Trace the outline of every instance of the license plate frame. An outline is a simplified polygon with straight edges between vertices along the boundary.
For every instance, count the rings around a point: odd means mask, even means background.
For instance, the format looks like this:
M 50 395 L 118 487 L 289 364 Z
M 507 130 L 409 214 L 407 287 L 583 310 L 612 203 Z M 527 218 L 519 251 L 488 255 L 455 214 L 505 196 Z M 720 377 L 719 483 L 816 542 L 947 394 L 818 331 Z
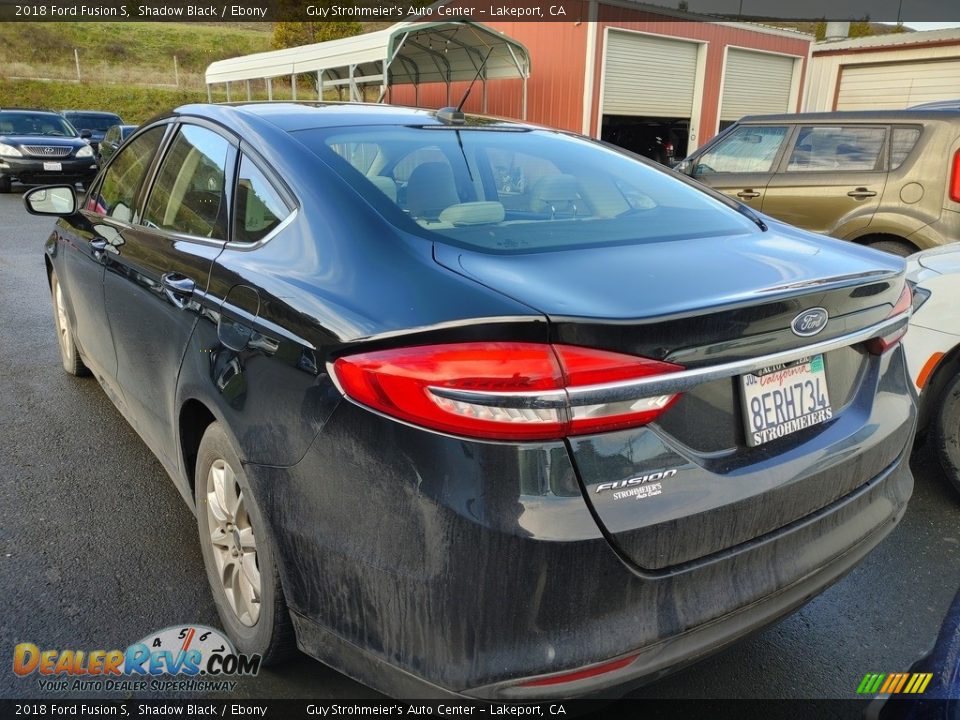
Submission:
M 740 384 L 746 439 L 748 447 L 759 447 L 772 441 L 828 421 L 833 418 L 833 410 L 830 400 L 823 354 L 803 358 L 788 364 L 764 368 L 754 373 L 748 373 L 740 376 Z
M 51 172 L 62 172 L 62 162 L 47 161 L 43 161 L 43 167 L 44 171 Z

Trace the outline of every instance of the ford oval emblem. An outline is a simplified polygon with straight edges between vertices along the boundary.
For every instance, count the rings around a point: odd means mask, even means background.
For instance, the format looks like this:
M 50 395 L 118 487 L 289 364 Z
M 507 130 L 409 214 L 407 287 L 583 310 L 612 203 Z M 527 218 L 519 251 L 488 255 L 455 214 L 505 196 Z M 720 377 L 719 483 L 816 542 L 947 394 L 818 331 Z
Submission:
M 802 337 L 806 337 L 815 335 L 822 331 L 826 326 L 829 318 L 828 312 L 822 307 L 814 307 L 803 311 L 793 319 L 791 326 L 793 333 Z

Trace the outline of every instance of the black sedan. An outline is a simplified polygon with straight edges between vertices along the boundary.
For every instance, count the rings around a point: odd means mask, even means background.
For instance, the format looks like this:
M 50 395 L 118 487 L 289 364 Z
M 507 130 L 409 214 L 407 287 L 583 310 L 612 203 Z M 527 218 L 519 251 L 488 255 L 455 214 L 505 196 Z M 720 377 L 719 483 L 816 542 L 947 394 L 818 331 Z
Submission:
M 10 193 L 13 181 L 18 181 L 24 184 L 37 184 L 55 182 L 78 182 L 87 183 L 93 179 L 98 169 L 94 152 L 84 137 L 57 113 L 38 110 L 0 110 L 0 193 Z
M 90 371 L 163 464 L 197 517 L 201 547 L 223 627 L 240 649 L 277 661 L 295 647 L 389 694 L 531 699 L 619 691 L 728 644 L 801 605 L 852 568 L 900 521 L 913 488 L 908 457 L 917 416 L 900 343 L 912 304 L 902 259 L 779 224 L 658 166 L 578 136 L 509 122 L 385 106 L 270 103 L 229 106 L 189 105 L 143 126 L 124 144 L 82 200 L 65 186 L 28 192 L 28 210 L 61 216 L 44 253 L 63 365 L 71 375 Z

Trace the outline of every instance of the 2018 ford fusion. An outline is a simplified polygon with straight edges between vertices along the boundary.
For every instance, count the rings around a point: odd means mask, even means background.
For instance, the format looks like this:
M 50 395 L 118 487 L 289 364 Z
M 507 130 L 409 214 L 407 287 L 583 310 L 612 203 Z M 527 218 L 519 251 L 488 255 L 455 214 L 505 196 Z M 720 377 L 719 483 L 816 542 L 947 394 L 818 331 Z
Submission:
M 89 369 L 163 464 L 195 513 L 210 583 L 224 628 L 242 651 L 280 658 L 293 646 L 387 693 L 505 698 L 555 697 L 624 689 L 728 644 L 802 604 L 856 565 L 898 523 L 913 488 L 907 460 L 915 424 L 914 396 L 899 343 L 911 309 L 902 259 L 783 225 L 648 162 L 580 137 L 521 124 L 386 106 L 270 103 L 186 106 L 137 130 L 79 201 L 69 187 L 38 188 L 25 198 L 31 212 L 60 215 L 45 256 L 64 368 L 75 375 Z

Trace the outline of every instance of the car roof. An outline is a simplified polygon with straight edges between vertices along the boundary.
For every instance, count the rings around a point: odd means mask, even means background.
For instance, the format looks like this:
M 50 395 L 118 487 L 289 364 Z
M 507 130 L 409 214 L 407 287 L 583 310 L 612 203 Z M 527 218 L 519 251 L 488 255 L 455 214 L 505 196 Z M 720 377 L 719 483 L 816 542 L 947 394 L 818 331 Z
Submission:
M 74 114 L 97 115 L 113 117 L 121 117 L 116 113 L 107 111 L 85 110 L 63 110 L 60 114 L 67 114 L 69 113 Z
M 197 104 L 178 107 L 173 113 L 180 115 L 196 115 L 226 122 L 253 117 L 265 120 L 288 132 L 315 128 L 366 125 L 429 125 L 444 126 L 448 124 L 437 119 L 435 110 L 374 103 L 356 103 L 281 101 L 265 101 L 216 104 Z M 477 115 L 466 115 L 466 127 L 481 125 L 493 128 L 514 129 L 535 129 L 535 125 Z
M 855 111 L 843 111 L 808 113 L 757 115 L 746 116 L 740 119 L 738 123 L 785 122 L 856 122 L 860 121 L 887 122 L 915 122 L 919 119 L 927 119 L 942 120 L 951 118 L 950 111 L 917 108 L 915 109 Z M 960 119 L 960 112 L 955 116 Z
M 14 108 L 6 108 L 0 107 L 0 112 L 7 113 L 39 114 L 46 115 L 52 115 L 59 116 L 59 113 L 53 111 L 30 108 L 22 108 L 18 107 Z

